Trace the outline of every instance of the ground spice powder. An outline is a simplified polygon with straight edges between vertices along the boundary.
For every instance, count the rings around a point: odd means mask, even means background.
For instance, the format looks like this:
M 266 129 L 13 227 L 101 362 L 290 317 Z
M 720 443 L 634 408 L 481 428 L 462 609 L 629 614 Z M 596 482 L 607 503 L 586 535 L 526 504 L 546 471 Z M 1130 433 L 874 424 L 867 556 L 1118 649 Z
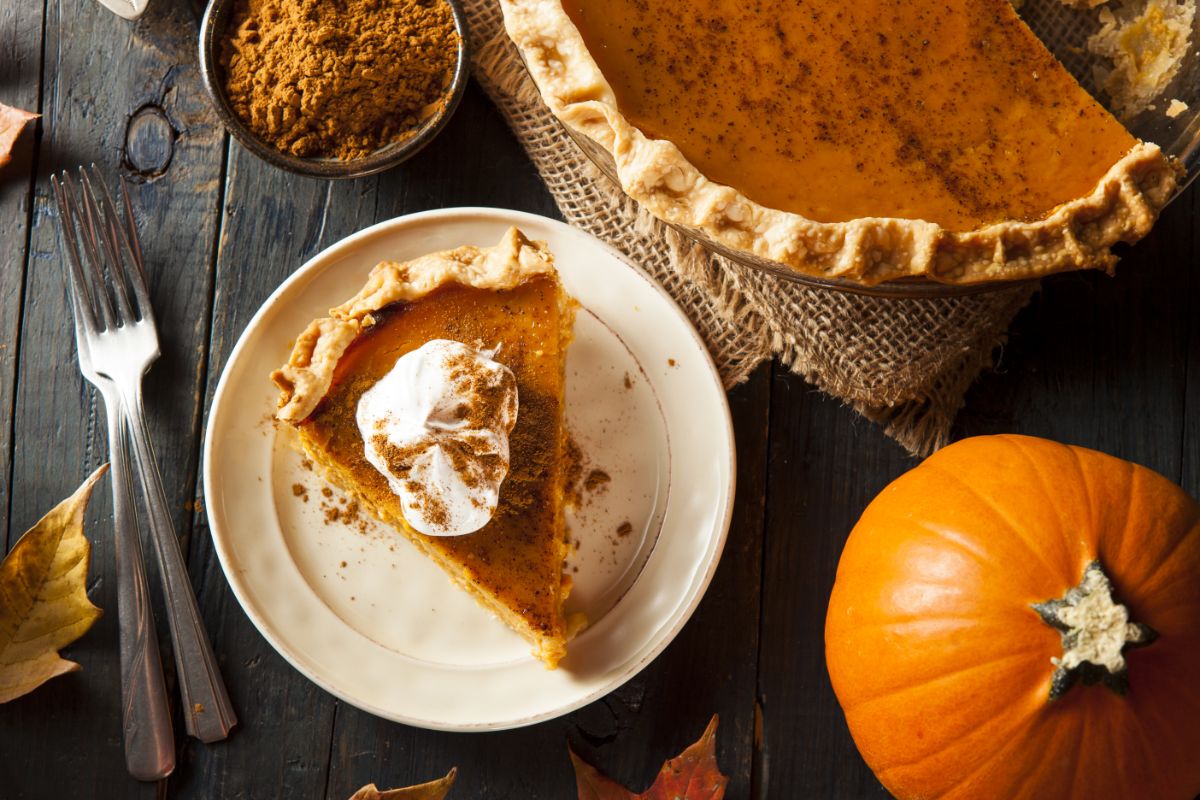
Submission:
M 259 137 L 283 152 L 302 157 L 322 157 L 346 160 L 363 157 L 412 133 L 423 119 L 430 118 L 444 100 L 456 63 L 459 40 L 450 7 L 444 0 L 237 0 L 221 54 L 226 95 L 236 115 Z

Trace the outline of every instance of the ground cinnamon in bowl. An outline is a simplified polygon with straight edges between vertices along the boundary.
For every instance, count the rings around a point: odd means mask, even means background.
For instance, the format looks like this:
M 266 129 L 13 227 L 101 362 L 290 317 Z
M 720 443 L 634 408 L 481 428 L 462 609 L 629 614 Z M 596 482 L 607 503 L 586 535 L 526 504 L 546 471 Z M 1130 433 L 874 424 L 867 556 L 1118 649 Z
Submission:
M 362 158 L 414 135 L 446 102 L 461 45 L 451 8 L 445 0 L 236 0 L 220 55 L 224 93 L 233 112 L 255 136 L 281 152 L 298 157 L 349 160 Z

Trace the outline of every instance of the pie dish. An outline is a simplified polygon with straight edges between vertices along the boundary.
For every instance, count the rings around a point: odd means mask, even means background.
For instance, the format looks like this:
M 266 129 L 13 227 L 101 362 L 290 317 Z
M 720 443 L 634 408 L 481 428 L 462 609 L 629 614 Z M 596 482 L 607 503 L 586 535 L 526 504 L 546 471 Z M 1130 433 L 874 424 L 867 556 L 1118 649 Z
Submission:
M 478 601 L 531 643 L 534 654 L 552 669 L 565 654 L 567 642 L 585 623 L 580 615 L 566 616 L 563 608 L 572 580 L 562 572 L 567 549 L 563 519 L 567 432 L 563 419 L 565 354 L 571 339 L 575 304 L 561 287 L 549 249 L 512 228 L 494 248 L 462 247 L 400 263 L 380 262 L 356 296 L 310 323 L 297 339 L 287 363 L 270 376 L 281 392 L 276 419 L 294 428 L 303 450 L 328 479 L 402 534 Z M 457 341 L 475 348 L 495 350 L 494 358 L 514 373 L 521 408 L 510 436 L 511 462 L 493 518 L 477 532 L 456 536 L 425 536 L 409 525 L 386 477 L 368 462 L 355 413 L 362 395 L 391 370 L 400 357 L 436 339 Z
M 676 0 L 501 0 L 506 26 L 549 107 L 568 127 L 594 141 L 611 156 L 624 190 L 656 216 L 735 251 L 816 277 L 848 279 L 868 285 L 917 275 L 949 284 L 1021 279 L 1069 269 L 1113 267 L 1112 244 L 1144 237 L 1180 182 L 1180 168 L 1154 144 L 1139 141 L 1086 93 L 1003 0 L 916 0 L 906 3 L 771 2 L 751 4 L 714 0 L 701 6 Z

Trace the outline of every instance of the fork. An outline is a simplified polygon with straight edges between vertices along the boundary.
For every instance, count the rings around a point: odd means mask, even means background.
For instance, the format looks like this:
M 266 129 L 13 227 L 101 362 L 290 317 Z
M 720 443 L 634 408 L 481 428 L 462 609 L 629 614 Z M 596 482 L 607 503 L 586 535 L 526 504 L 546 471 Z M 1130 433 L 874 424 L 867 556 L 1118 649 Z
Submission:
M 174 741 L 143 560 L 128 458 L 128 438 L 120 397 L 113 382 L 96 370 L 84 321 L 84 307 L 92 301 L 85 295 L 85 282 L 74 229 L 78 219 L 75 207 L 66 201 L 66 175 L 62 184 L 52 175 L 51 182 L 60 215 L 60 221 L 80 369 L 86 379 L 95 386 L 104 399 L 112 474 L 112 483 L 117 570 L 123 725 L 126 765 L 131 776 L 147 782 L 166 778 L 175 767 Z
M 90 171 L 80 167 L 78 196 L 66 171 L 55 191 L 68 212 L 63 215 L 72 290 L 77 299 L 77 335 L 81 329 L 93 370 L 110 385 L 128 430 L 132 446 L 133 460 L 148 512 L 148 522 L 161 575 L 182 698 L 186 732 L 206 743 L 225 739 L 237 721 L 206 634 L 172 522 L 145 420 L 142 393 L 142 376 L 160 353 L 156 327 L 144 273 L 143 260 L 128 189 L 122 181 L 123 223 L 102 176 L 93 164 Z M 91 269 L 85 271 L 80 264 L 86 260 Z M 68 218 L 78 225 L 66 225 Z

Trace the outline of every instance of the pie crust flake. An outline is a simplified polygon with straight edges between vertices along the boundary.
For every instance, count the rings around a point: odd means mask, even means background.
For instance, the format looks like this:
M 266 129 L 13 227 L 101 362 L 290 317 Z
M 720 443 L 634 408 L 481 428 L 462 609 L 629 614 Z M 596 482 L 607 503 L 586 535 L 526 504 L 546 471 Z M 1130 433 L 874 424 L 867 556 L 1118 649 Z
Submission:
M 1154 144 L 1137 141 L 1089 96 L 1041 44 L 1004 0 L 913 0 L 885 24 L 865 25 L 896 4 L 878 0 L 860 3 L 751 4 L 714 0 L 695 6 L 682 0 L 500 0 L 507 28 L 552 114 L 610 154 L 624 191 L 663 221 L 701 234 L 723 247 L 813 276 L 873 284 L 916 275 L 951 283 L 1020 279 L 1076 268 L 1112 268 L 1111 245 L 1144 237 L 1179 184 L 1180 168 Z M 799 168 L 811 170 L 790 201 L 780 202 L 775 161 L 754 162 L 774 146 Z M 785 12 L 796 15 L 792 28 L 774 21 L 776 34 L 746 31 L 732 24 Z M 802 124 L 814 126 L 797 155 L 779 138 Z M 962 14 L 923 39 L 933 10 Z M 879 81 L 858 97 L 823 93 L 856 82 Z M 784 120 L 738 135 L 737 121 L 771 119 Z M 707 140 L 695 130 L 709 120 L 731 127 L 729 138 L 718 128 Z M 836 16 L 818 24 L 798 17 L 823 11 Z M 845 185 L 859 205 L 834 202 Z M 843 26 L 835 43 L 813 33 Z M 858 42 L 866 42 L 848 58 L 837 55 Z M 806 42 L 787 40 L 808 29 Z M 922 208 L 945 194 L 943 206 Z M 974 83 L 994 94 L 977 97 Z M 780 83 L 745 90 L 760 80 Z M 576 23 L 591 18 L 588 35 Z M 846 73 L 820 83 L 830 70 Z M 602 44 L 593 54 L 587 36 Z M 713 44 L 729 40 L 728 53 Z M 940 93 L 923 99 L 921 89 Z M 709 61 L 695 65 L 697 52 Z
M 308 325 L 295 342 L 287 363 L 269 376 L 281 391 L 276 418 L 295 430 L 300 447 L 323 475 L 377 517 L 400 532 L 483 606 L 530 642 L 535 656 L 552 669 L 565 654 L 568 640 L 585 625 L 584 616 L 563 611 L 572 580 L 562 570 L 568 550 L 563 512 L 569 468 L 564 389 L 565 352 L 571 340 L 575 304 L 560 286 L 551 253 L 544 243 L 529 240 L 514 228 L 495 247 L 462 247 L 400 263 L 380 262 L 358 294 Z M 509 438 L 510 463 L 492 519 L 477 532 L 456 536 L 424 536 L 409 525 L 386 477 L 368 462 L 355 416 L 359 399 L 405 354 L 434 339 L 450 339 L 493 354 L 517 379 L 519 410 Z

